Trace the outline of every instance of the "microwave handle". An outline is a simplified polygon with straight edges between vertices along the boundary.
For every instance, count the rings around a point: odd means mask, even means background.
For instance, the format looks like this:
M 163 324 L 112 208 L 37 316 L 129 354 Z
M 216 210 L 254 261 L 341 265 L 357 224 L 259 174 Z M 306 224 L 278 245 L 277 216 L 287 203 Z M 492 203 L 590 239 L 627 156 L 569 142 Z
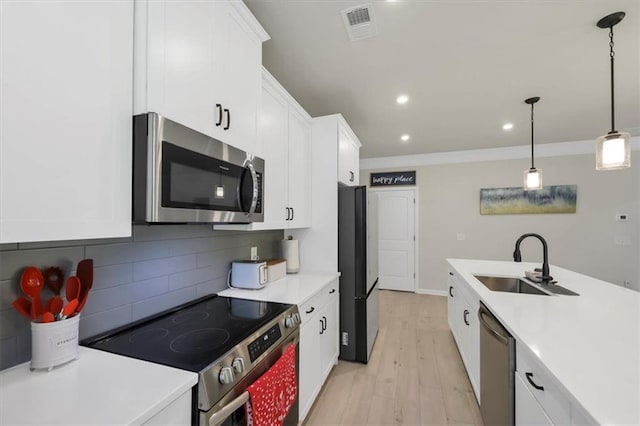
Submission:
M 257 174 L 254 167 L 252 162 L 250 160 L 246 160 L 245 165 L 249 170 L 251 174 L 253 185 L 252 200 L 250 208 L 248 212 L 248 216 L 254 213 L 256 209 L 257 205 L 259 188 L 258 187 L 258 183 Z

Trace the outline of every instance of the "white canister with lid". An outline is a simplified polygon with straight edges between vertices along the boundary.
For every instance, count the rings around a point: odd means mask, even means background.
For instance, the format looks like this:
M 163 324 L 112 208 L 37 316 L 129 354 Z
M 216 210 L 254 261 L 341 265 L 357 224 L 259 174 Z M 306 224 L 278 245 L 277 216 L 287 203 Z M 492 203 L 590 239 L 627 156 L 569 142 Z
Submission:
M 293 274 L 298 273 L 300 268 L 299 255 L 299 249 L 298 240 L 294 240 L 292 236 L 289 236 L 288 239 L 281 240 L 281 250 L 282 256 L 286 261 L 286 272 L 289 274 Z

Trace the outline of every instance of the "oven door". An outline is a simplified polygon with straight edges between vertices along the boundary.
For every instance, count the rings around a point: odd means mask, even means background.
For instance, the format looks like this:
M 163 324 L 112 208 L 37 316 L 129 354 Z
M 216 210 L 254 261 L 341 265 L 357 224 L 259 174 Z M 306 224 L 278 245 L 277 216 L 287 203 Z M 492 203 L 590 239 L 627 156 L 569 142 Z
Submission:
M 245 410 L 245 404 L 249 398 L 249 394 L 246 390 L 248 386 L 256 380 L 270 368 L 280 357 L 288 346 L 293 342 L 296 346 L 296 375 L 299 382 L 299 333 L 295 333 L 295 336 L 292 336 L 273 350 L 264 360 L 254 367 L 248 375 L 231 391 L 218 403 L 209 412 L 201 411 L 199 416 L 200 426 L 214 426 L 221 425 L 226 426 L 247 425 L 247 420 Z M 299 402 L 298 398 L 292 407 L 285 420 L 284 425 L 291 426 L 298 424 L 299 411 Z

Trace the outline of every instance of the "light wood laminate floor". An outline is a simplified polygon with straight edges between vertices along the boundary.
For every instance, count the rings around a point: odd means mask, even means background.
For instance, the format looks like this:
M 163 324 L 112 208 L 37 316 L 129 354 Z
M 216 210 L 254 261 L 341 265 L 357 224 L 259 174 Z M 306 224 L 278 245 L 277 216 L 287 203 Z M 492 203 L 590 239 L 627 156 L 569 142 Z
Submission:
M 340 360 L 330 374 L 306 419 L 304 425 L 482 425 L 479 409 L 447 322 L 447 298 L 443 297 L 391 291 L 380 291 L 380 327 L 369 364 L 352 363 Z

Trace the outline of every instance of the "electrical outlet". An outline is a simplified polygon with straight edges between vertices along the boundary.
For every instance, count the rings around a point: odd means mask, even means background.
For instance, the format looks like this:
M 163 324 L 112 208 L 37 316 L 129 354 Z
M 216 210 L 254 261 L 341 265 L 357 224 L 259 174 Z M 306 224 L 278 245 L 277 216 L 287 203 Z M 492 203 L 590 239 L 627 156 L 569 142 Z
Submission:
M 616 214 L 616 221 L 621 222 L 627 221 L 629 217 L 629 215 L 625 213 L 620 213 Z
M 457 239 L 458 241 L 462 241 L 466 240 L 466 234 L 464 233 L 457 233 Z
M 625 288 L 630 288 L 631 284 L 632 283 L 628 280 L 624 280 L 623 283 L 623 284 Z
M 259 258 L 257 252 L 257 247 L 255 246 L 253 247 L 251 247 L 250 259 L 253 260 L 258 260 Z

